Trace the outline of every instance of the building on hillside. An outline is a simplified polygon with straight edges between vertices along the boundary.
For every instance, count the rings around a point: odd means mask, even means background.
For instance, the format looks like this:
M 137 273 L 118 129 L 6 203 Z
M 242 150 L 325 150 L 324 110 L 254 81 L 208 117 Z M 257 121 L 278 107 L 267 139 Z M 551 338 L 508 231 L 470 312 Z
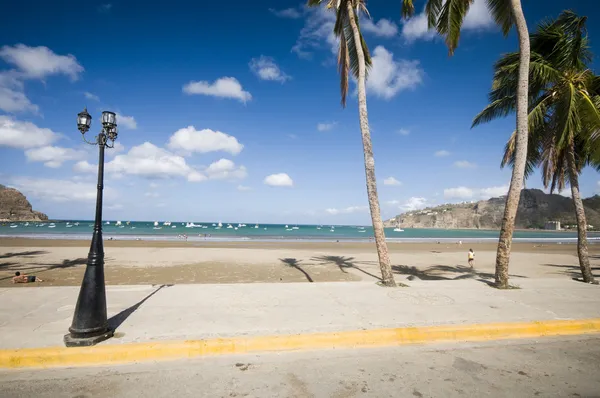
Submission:
M 545 224 L 545 230 L 561 230 L 561 225 L 560 221 L 547 221 Z

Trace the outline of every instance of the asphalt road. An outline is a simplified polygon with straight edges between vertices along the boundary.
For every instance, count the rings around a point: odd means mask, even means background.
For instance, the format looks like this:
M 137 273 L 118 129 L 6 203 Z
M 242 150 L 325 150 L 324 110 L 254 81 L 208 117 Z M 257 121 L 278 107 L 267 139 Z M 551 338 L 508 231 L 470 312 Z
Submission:
M 22 370 L 0 371 L 0 397 L 129 397 L 363 397 L 600 397 L 600 336 L 596 336 L 505 341 L 470 344 L 454 344 L 331 351 L 296 352 L 259 355 L 227 356 L 188 360 L 105 367 L 40 370 Z

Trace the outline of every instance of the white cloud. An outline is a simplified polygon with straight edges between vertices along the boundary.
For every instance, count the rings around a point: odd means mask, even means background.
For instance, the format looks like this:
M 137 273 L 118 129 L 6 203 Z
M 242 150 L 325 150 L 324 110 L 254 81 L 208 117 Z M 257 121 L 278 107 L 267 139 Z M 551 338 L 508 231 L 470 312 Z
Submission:
M 14 113 L 15 112 L 23 112 L 30 111 L 36 113 L 39 109 L 37 105 L 32 104 L 25 94 L 21 91 L 13 89 L 8 87 L 4 87 L 0 86 L 0 109 L 6 112 Z
M 450 152 L 446 150 L 439 150 L 434 153 L 435 158 L 436 157 L 445 157 L 450 155 Z
M 486 4 L 486 0 L 475 0 L 465 18 L 462 29 L 464 31 L 473 30 L 488 29 L 494 26 L 494 22 Z M 404 39 L 410 42 L 420 39 L 425 40 L 431 40 L 437 37 L 436 29 L 428 30 L 427 18 L 424 11 L 414 17 L 404 22 L 401 33 Z
M 188 165 L 183 157 L 174 154 L 149 142 L 144 142 L 143 144 L 133 147 L 125 154 L 118 155 L 111 161 L 105 164 L 105 170 L 109 173 L 114 173 L 120 175 L 135 175 L 147 178 L 156 179 L 160 179 L 176 177 L 184 177 L 191 181 L 201 181 L 207 178 Z
M 474 193 L 472 189 L 465 187 L 460 187 L 454 188 L 444 189 L 443 194 L 444 198 L 449 199 L 469 199 L 473 197 Z
M 84 92 L 84 94 L 85 98 L 96 101 L 100 102 L 100 98 L 96 95 L 92 93 L 88 92 Z
M 242 166 L 237 167 L 234 162 L 228 159 L 223 158 L 209 165 L 210 166 L 203 171 L 209 179 L 244 179 L 247 175 L 246 167 Z
M 132 116 L 126 116 L 119 113 L 116 113 L 117 120 L 117 124 L 119 127 L 123 127 L 126 129 L 133 130 L 137 129 L 137 123 L 134 117 Z
M 262 80 L 273 81 L 277 81 L 283 83 L 287 80 L 291 79 L 291 77 L 282 71 L 279 67 L 275 62 L 273 58 L 261 55 L 259 58 L 254 58 L 250 60 L 249 66 L 252 72 Z
M 321 132 L 330 131 L 337 125 L 337 122 L 325 122 L 321 123 L 318 123 L 317 126 L 317 130 Z
M 238 191 L 247 191 L 251 190 L 251 187 L 242 185 L 238 185 L 237 188 Z
M 113 148 L 107 148 L 105 152 L 106 156 L 109 157 L 113 157 L 122 152 L 126 149 L 124 145 L 122 145 L 119 141 L 115 141 L 113 145 Z
M 191 153 L 205 153 L 218 151 L 222 151 L 237 155 L 242 151 L 243 147 L 235 137 L 219 131 L 214 131 L 210 129 L 205 129 L 198 131 L 192 125 L 177 131 L 170 137 L 167 146 L 170 150 L 179 150 Z
M 149 188 L 152 189 L 157 189 L 159 186 L 160 185 L 154 182 L 152 182 L 149 184 Z
M 26 78 L 35 78 L 42 79 L 47 76 L 57 74 L 64 74 L 68 76 L 73 80 L 77 80 L 80 74 L 85 70 L 73 55 L 58 55 L 48 48 L 43 46 L 35 47 L 31 47 L 18 43 L 15 47 L 5 46 L 0 49 L 0 56 L 6 63 L 14 65 Z
M 73 169 L 73 171 L 81 173 L 88 173 L 97 172 L 97 165 L 90 164 L 89 162 L 84 160 L 85 161 L 80 161 L 74 164 Z
M 51 130 L 46 128 L 41 128 L 30 122 L 25 122 L 19 121 L 9 116 L 4 116 L 0 115 L 0 146 L 25 149 L 46 146 L 57 140 L 59 135 Z
M 399 207 L 401 210 L 406 211 L 412 211 L 420 209 L 427 207 L 428 202 L 426 198 L 420 197 L 411 197 L 405 202 L 401 205 Z
M 69 148 L 53 146 L 44 146 L 44 147 L 29 149 L 24 152 L 28 161 L 35 162 L 44 162 L 44 165 L 51 168 L 58 168 L 66 161 L 82 159 L 86 156 L 86 152 Z
M 508 191 L 509 187 L 508 185 L 505 185 L 501 186 L 497 186 L 486 188 L 484 188 L 479 191 L 479 195 L 481 199 L 488 199 L 494 197 L 498 197 L 506 195 Z
M 462 168 L 476 168 L 477 166 L 477 165 L 468 161 L 456 161 L 454 164 L 455 167 Z
M 336 16 L 335 13 L 323 7 L 311 8 L 307 9 L 305 23 L 295 44 L 292 49 L 300 58 L 310 58 L 312 55 L 312 51 L 328 47 L 332 54 L 337 55 L 338 42 L 333 32 L 334 25 Z
M 288 174 L 284 173 L 276 173 L 278 174 L 274 174 L 267 176 L 264 180 L 264 184 L 271 186 L 289 186 L 289 187 L 293 186 L 293 181 L 289 176 Z
M 67 180 L 50 179 L 23 177 L 15 177 L 10 180 L 10 185 L 16 188 L 27 196 L 46 201 L 59 202 L 70 202 L 75 201 L 92 202 L 96 201 L 97 187 L 95 182 L 86 182 Z M 116 191 L 109 187 L 104 187 L 104 193 L 105 199 L 111 200 L 117 197 Z
M 146 192 L 144 195 L 145 197 L 149 197 L 156 198 L 160 196 L 159 193 L 155 192 Z
M 394 61 L 392 53 L 387 50 L 382 46 L 377 46 L 373 52 L 372 61 L 372 67 L 369 73 L 366 86 L 368 91 L 378 97 L 389 100 L 403 90 L 412 89 L 421 84 L 424 72 L 419 65 L 419 61 L 410 61 L 404 60 Z
M 244 103 L 252 99 L 252 95 L 248 92 L 243 90 L 242 86 L 236 78 L 232 77 L 222 77 L 211 83 L 207 81 L 191 81 L 183 86 L 183 92 L 190 95 L 198 94 L 223 98 L 227 98 L 236 99 Z
M 406 136 L 410 134 L 410 130 L 402 128 L 398 130 L 397 133 L 401 135 Z
M 303 13 L 299 10 L 295 8 L 290 8 L 279 10 L 274 9 L 269 7 L 269 11 L 276 16 L 281 18 L 298 19 L 302 17 Z
M 403 184 L 398 180 L 392 176 L 388 177 L 389 178 L 384 179 L 384 185 L 397 186 L 399 186 Z
M 360 212 L 366 212 L 370 209 L 369 208 L 368 206 L 352 206 L 344 208 L 337 209 L 339 208 L 329 208 L 325 210 L 328 213 L 332 215 L 345 214 L 350 214 Z
M 397 35 L 398 31 L 397 25 L 393 22 L 387 19 L 381 19 L 375 24 L 370 18 L 366 18 L 362 20 L 360 26 L 363 31 L 371 33 L 376 36 L 389 38 Z

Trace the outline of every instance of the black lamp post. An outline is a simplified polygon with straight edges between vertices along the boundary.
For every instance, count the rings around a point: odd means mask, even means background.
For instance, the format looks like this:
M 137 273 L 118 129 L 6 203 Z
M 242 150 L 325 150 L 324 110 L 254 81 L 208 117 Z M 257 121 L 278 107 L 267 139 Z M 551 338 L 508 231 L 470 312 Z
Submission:
M 113 331 L 109 329 L 107 319 L 107 312 L 104 271 L 104 254 L 102 232 L 102 198 L 104 171 L 104 152 L 106 147 L 113 148 L 118 134 L 116 117 L 115 113 L 106 111 L 102 112 L 102 129 L 94 142 L 87 141 L 85 134 L 90 128 L 92 116 L 85 110 L 78 114 L 77 124 L 85 143 L 99 146 L 98 179 L 95 221 L 92 239 L 85 272 L 76 306 L 72 323 L 68 334 L 64 336 L 64 342 L 66 346 L 87 346 L 94 345 L 113 336 Z

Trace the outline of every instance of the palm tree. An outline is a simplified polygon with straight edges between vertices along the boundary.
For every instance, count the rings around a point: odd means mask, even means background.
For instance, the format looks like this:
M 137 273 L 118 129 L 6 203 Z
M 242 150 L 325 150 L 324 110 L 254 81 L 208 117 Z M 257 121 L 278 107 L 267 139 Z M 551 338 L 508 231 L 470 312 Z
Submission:
M 585 27 L 586 17 L 579 17 L 571 11 L 565 11 L 554 21 L 542 23 L 535 34 L 531 35 L 531 56 L 529 88 L 529 107 L 528 126 L 530 135 L 526 169 L 526 176 L 532 173 L 535 167 L 541 167 L 543 185 L 551 191 L 564 189 L 566 185 L 570 184 L 578 228 L 578 255 L 584 282 L 595 283 L 588 258 L 587 223 L 579 188 L 579 175 L 586 164 L 600 169 L 598 134 L 600 127 L 600 78 L 587 69 L 593 55 L 589 51 Z M 514 109 L 518 76 L 519 60 L 517 52 L 503 55 L 496 65 L 489 105 L 474 119 L 473 126 L 510 114 Z M 514 165 L 516 135 L 514 132 L 507 144 L 501 165 Z
M 339 40 L 338 59 L 338 69 L 340 74 L 341 88 L 341 103 L 345 108 L 348 89 L 348 82 L 350 71 L 356 79 L 357 83 L 359 114 L 359 119 L 363 145 L 366 181 L 369 205 L 376 245 L 382 276 L 382 286 L 396 286 L 391 266 L 381 215 L 376 183 L 374 159 L 368 119 L 366 95 L 366 88 L 367 68 L 371 66 L 371 58 L 366 44 L 359 29 L 358 12 L 362 10 L 368 14 L 365 4 L 365 0 L 328 0 L 327 8 L 336 12 L 336 21 L 334 27 L 334 33 Z M 308 6 L 319 6 L 324 0 L 308 0 Z
M 520 193 L 523 186 L 527 153 L 528 135 L 527 122 L 528 74 L 530 58 L 530 47 L 528 30 L 521 5 L 521 0 L 487 0 L 487 4 L 496 22 L 501 28 L 505 37 L 509 32 L 511 28 L 515 24 L 519 40 L 519 70 L 516 94 L 516 129 L 515 160 L 504 212 L 497 251 L 496 261 L 495 286 L 503 289 L 508 288 L 508 266 L 516 215 L 520 198 Z M 430 28 L 435 28 L 440 35 L 444 36 L 451 56 L 458 45 L 462 24 L 474 0 L 427 0 L 425 10 Z M 414 14 L 414 7 L 413 0 L 402 0 L 402 17 L 407 18 Z

